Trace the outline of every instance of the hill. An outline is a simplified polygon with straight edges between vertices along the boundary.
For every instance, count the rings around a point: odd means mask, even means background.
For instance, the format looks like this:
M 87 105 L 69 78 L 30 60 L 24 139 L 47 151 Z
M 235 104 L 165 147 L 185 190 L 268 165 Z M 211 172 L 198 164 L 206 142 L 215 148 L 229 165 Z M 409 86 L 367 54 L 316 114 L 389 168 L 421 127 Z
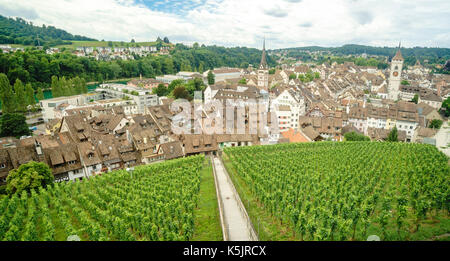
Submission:
M 348 44 L 340 47 L 323 47 L 315 46 L 291 48 L 279 49 L 270 51 L 274 53 L 286 52 L 286 57 L 298 58 L 305 60 L 310 60 L 312 57 L 307 53 L 314 52 L 320 52 L 323 54 L 327 54 L 336 56 L 359 55 L 363 54 L 381 56 L 385 56 L 390 58 L 395 55 L 397 48 L 389 47 L 378 47 L 352 44 Z M 446 60 L 450 60 L 450 48 L 438 48 L 420 47 L 406 48 L 402 47 L 401 50 L 402 54 L 405 58 L 407 64 L 414 64 L 417 58 L 421 61 L 428 60 L 428 64 L 444 64 Z
M 95 41 L 95 39 L 77 35 L 73 35 L 63 30 L 55 28 L 54 26 L 48 26 L 44 25 L 40 26 L 35 26 L 32 22 L 28 22 L 21 18 L 8 18 L 0 15 L 0 44 L 16 44 L 38 46 L 45 46 L 43 45 L 52 46 L 66 44 L 70 44 L 70 41 Z

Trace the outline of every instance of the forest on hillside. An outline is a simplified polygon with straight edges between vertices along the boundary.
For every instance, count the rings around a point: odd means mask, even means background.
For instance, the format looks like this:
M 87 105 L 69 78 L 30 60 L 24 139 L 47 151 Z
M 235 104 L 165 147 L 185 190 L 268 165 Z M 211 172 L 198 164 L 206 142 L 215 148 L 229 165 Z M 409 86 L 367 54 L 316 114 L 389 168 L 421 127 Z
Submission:
M 11 84 L 15 84 L 16 78 L 25 83 L 31 83 L 34 89 L 40 88 L 45 89 L 51 85 L 52 76 L 71 78 L 80 77 L 88 82 L 110 80 L 143 76 L 144 77 L 153 78 L 159 75 L 174 74 L 180 71 L 196 71 L 202 73 L 207 70 L 225 66 L 246 68 L 250 62 L 257 68 L 261 58 L 261 50 L 250 48 L 229 48 L 213 46 L 196 46 L 190 48 L 178 43 L 170 55 L 164 55 L 141 57 L 135 55 L 134 60 L 97 61 L 94 57 L 78 57 L 68 51 L 51 55 L 35 48 L 27 48 L 24 52 L 20 51 L 13 53 L 0 53 L 0 73 L 6 74 Z M 266 60 L 273 67 L 276 63 L 269 55 Z
M 286 56 L 289 57 L 306 60 L 310 60 L 314 57 L 309 54 L 309 52 L 320 52 L 323 54 L 327 54 L 335 56 L 360 55 L 364 53 L 368 55 L 384 56 L 391 58 L 394 56 L 398 48 L 386 47 L 377 47 L 353 44 L 350 44 L 339 47 L 322 47 L 316 46 L 292 48 L 272 50 L 272 52 L 278 53 L 279 52 L 286 52 Z M 446 61 L 450 59 L 450 48 L 436 48 L 420 47 L 406 48 L 402 47 L 401 50 L 402 54 L 405 59 L 405 65 L 413 65 L 417 59 L 422 62 L 427 60 L 429 64 L 445 64 Z
M 37 26 L 21 18 L 8 18 L 0 15 L 0 44 L 17 44 L 37 46 L 53 46 L 72 43 L 69 41 L 95 41 L 95 39 L 77 35 L 73 35 L 63 30 L 47 25 Z

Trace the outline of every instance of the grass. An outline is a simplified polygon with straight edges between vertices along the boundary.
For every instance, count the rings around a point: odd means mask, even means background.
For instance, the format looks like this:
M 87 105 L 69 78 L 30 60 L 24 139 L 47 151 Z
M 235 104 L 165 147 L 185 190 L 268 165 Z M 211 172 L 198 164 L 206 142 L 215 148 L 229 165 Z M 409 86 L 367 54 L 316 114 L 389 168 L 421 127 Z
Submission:
M 195 223 L 193 236 L 191 240 L 194 241 L 219 241 L 223 240 L 223 236 L 221 226 L 217 199 L 216 194 L 215 183 L 210 160 L 206 157 L 201 174 L 201 180 L 198 207 L 195 209 L 194 214 Z
M 271 215 L 251 192 L 250 189 L 233 167 L 231 161 L 225 153 L 223 155 L 223 162 L 245 206 L 260 240 L 263 241 L 293 241 L 300 240 L 299 236 L 294 234 L 289 221 L 280 219 Z M 446 235 L 450 232 L 450 221 L 448 213 L 438 213 L 422 221 L 418 232 L 410 229 L 408 232 L 400 231 L 403 239 L 415 241 L 421 240 L 444 241 L 449 241 L 450 237 Z M 389 222 L 386 233 L 386 240 L 398 240 L 397 228 L 393 222 Z M 381 229 L 377 223 L 371 223 L 367 230 L 368 234 L 375 235 L 382 235 Z M 414 223 L 413 218 L 410 216 L 407 221 L 410 225 Z

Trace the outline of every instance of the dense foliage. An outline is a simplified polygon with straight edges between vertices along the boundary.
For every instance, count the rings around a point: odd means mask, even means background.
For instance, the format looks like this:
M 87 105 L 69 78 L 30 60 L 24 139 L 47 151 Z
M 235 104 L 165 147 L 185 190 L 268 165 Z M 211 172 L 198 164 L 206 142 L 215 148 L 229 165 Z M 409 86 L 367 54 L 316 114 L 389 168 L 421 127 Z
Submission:
M 447 118 L 448 117 L 450 116 L 450 97 L 448 97 L 442 104 L 441 110 L 445 111 L 444 112 L 444 114 Z
M 353 131 L 344 134 L 344 137 L 346 141 L 370 141 L 370 138 L 362 134 L 357 133 Z
M 27 123 L 26 122 L 26 118 L 23 114 L 19 113 L 4 113 L 0 118 L 0 137 L 14 137 L 19 138 L 22 136 L 28 136 L 32 134 L 32 132 L 29 128 Z
M 35 105 L 36 103 L 35 92 L 30 83 L 24 85 L 20 79 L 16 79 L 14 86 L 11 86 L 7 76 L 0 72 L 0 100 L 2 107 L 2 113 L 26 112 L 29 105 Z M 38 91 L 38 95 L 41 99 L 43 95 L 42 90 Z
M 256 49 L 244 48 L 205 47 L 191 48 L 178 44 L 171 55 L 165 55 L 141 57 L 136 56 L 134 60 L 126 60 L 98 61 L 93 58 L 83 57 L 79 57 L 67 52 L 59 53 L 51 55 L 39 50 L 28 49 L 23 52 L 19 51 L 14 53 L 0 53 L 0 73 L 6 74 L 13 85 L 18 78 L 25 83 L 31 83 L 34 89 L 40 88 L 45 89 L 51 85 L 51 80 L 52 76 L 71 78 L 78 76 L 88 82 L 110 80 L 124 78 L 129 78 L 142 76 L 152 78 L 158 75 L 169 74 L 174 74 L 180 71 L 195 71 L 202 72 L 210 69 L 224 66 L 231 67 L 248 66 L 247 61 L 257 62 L 261 55 L 261 51 Z M 269 56 L 267 61 L 272 61 Z
M 48 165 L 42 162 L 34 162 L 32 161 L 25 164 L 20 165 L 20 167 L 11 171 L 7 177 L 7 185 L 6 190 L 8 194 L 20 193 L 23 191 L 29 192 L 33 189 L 39 189 L 39 187 L 45 187 L 53 183 L 54 177 L 50 168 Z
M 121 170 L 79 182 L 61 183 L 56 183 L 46 189 L 41 188 L 37 191 L 17 193 L 10 197 L 6 197 L 0 200 L 0 238 L 7 241 L 15 241 L 19 240 L 34 241 L 66 240 L 69 235 L 79 235 L 81 239 L 94 241 L 113 240 L 128 241 L 133 240 L 190 240 L 193 234 L 194 224 L 194 209 L 197 205 L 200 185 L 200 171 L 202 167 L 203 157 L 198 156 L 188 158 L 178 159 L 162 163 L 136 167 L 132 173 Z
M 431 220 L 448 220 L 450 205 L 450 170 L 447 157 L 433 146 L 412 143 L 358 142 L 323 142 L 311 143 L 284 144 L 272 146 L 256 146 L 225 149 L 226 156 L 231 160 L 229 172 L 249 188 L 249 193 L 257 197 L 257 203 L 264 211 L 278 220 L 293 233 L 298 240 L 366 240 L 369 235 L 377 234 L 384 240 L 403 240 L 414 239 L 414 234 L 431 224 L 435 227 L 443 226 L 444 231 L 438 229 L 433 233 L 446 233 L 445 227 L 448 222 L 436 223 Z
M 69 40 L 88 41 L 94 41 L 96 40 L 77 35 L 73 35 L 63 30 L 55 28 L 54 26 L 49 26 L 43 25 L 42 27 L 38 26 L 34 26 L 32 22 L 28 22 L 20 18 L 7 18 L 0 15 L 0 44 L 18 44 L 40 46 L 46 45 L 51 46 L 62 44 L 70 44 Z
M 86 82 L 84 79 L 80 79 L 78 76 L 72 79 L 67 80 L 63 77 L 59 79 L 55 76 L 53 76 L 52 79 L 52 84 L 51 86 L 52 90 L 52 94 L 54 98 L 62 96 L 68 96 L 80 94 L 89 92 L 87 87 Z

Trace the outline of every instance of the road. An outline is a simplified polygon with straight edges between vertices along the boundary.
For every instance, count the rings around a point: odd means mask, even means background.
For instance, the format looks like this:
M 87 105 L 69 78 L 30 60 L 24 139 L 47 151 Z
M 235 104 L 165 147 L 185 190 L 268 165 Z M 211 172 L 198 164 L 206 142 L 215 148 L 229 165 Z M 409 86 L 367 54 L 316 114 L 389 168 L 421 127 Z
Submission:
M 436 147 L 441 151 L 445 153 L 446 155 L 450 157 L 450 148 L 448 145 L 450 142 L 450 128 L 449 121 L 446 122 L 445 121 L 437 133 L 435 137 L 436 141 Z
M 239 196 L 234 187 L 221 161 L 215 156 L 213 160 L 219 193 L 219 200 L 222 200 L 224 219 L 226 226 L 225 228 L 228 233 L 228 241 L 252 241 L 257 240 L 256 235 L 248 221 L 248 216 L 245 209 L 240 201 Z

